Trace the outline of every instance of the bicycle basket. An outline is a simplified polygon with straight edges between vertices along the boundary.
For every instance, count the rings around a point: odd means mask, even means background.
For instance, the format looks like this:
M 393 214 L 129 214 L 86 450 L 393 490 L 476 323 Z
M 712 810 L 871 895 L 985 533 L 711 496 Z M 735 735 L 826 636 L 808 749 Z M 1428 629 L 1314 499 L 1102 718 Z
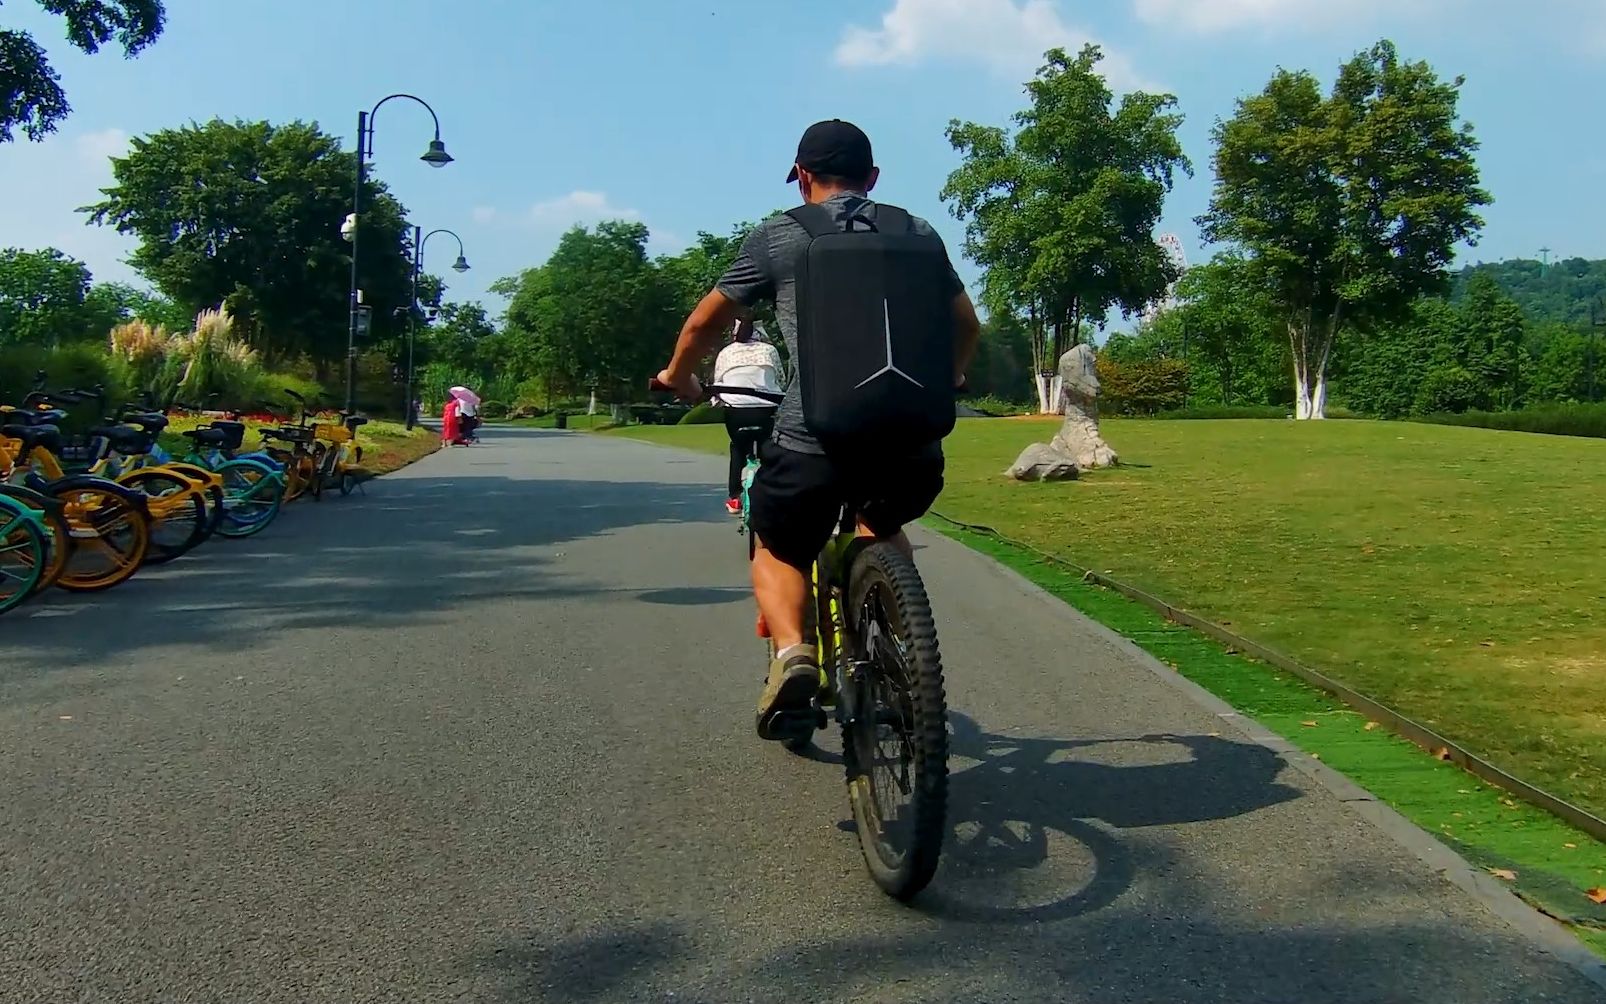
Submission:
M 312 427 L 317 438 L 333 443 L 340 443 L 349 441 L 352 437 L 352 432 L 342 425 L 330 424 L 317 424 Z
M 292 426 L 283 426 L 275 431 L 277 435 L 282 440 L 293 443 L 306 444 L 311 444 L 315 440 L 314 427 Z

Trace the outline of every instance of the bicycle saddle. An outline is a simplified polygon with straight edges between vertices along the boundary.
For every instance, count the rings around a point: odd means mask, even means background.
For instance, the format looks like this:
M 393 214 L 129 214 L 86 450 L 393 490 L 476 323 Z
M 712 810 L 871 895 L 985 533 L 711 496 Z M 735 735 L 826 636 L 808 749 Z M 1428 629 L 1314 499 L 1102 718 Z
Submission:
M 90 430 L 90 435 L 106 439 L 115 452 L 126 455 L 134 455 L 146 453 L 155 445 L 155 435 L 144 430 L 123 425 L 105 425 L 95 427 Z
M 9 424 L 28 425 L 55 425 L 68 415 L 64 410 L 58 409 L 35 410 L 29 409 L 16 409 L 5 412 L 4 418 Z
M 221 447 L 229 441 L 229 434 L 224 430 L 212 427 L 202 427 L 196 429 L 183 432 L 183 436 L 191 439 L 199 445 Z
M 149 413 L 131 413 L 124 416 L 121 421 L 126 424 L 136 426 L 153 435 L 158 434 L 169 425 L 169 418 L 159 413 L 151 412 Z
M 42 448 L 53 453 L 59 452 L 63 444 L 62 434 L 55 425 L 32 425 L 8 424 L 0 428 L 0 434 L 23 442 L 24 449 L 30 451 L 37 448 Z

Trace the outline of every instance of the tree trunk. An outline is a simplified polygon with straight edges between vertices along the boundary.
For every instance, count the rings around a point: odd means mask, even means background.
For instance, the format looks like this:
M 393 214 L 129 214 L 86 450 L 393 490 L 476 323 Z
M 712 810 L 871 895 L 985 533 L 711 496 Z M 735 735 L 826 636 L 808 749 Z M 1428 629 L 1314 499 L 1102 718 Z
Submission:
M 1296 420 L 1324 420 L 1327 394 L 1326 369 L 1339 322 L 1339 314 L 1337 309 L 1324 323 L 1325 331 L 1318 328 L 1308 309 L 1302 321 L 1291 321 L 1289 325 L 1294 371 Z
M 1038 400 L 1040 413 L 1047 414 L 1052 413 L 1054 402 L 1050 393 L 1050 383 L 1053 373 L 1048 364 L 1048 326 L 1034 301 L 1029 307 L 1029 316 L 1032 352 L 1033 382 L 1034 390 Z

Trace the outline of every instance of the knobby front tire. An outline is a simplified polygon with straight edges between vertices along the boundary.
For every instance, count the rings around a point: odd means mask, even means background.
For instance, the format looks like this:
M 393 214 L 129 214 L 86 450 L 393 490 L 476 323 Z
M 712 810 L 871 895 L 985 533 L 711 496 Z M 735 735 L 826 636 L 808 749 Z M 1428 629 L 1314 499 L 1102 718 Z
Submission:
M 889 542 L 875 542 L 857 555 L 848 576 L 849 657 L 859 666 L 845 682 L 843 740 L 847 784 L 861 849 L 873 880 L 890 896 L 906 902 L 927 886 L 937 869 L 945 834 L 948 779 L 948 732 L 943 673 L 936 631 L 926 590 L 912 561 Z

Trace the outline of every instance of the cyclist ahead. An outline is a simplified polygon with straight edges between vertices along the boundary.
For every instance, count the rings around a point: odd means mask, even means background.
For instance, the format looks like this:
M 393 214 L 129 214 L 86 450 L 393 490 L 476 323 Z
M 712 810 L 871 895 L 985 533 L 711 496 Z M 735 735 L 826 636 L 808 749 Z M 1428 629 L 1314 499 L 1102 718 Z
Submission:
M 744 312 L 762 301 L 773 301 L 794 370 L 770 440 L 760 445 L 760 468 L 750 492 L 750 523 L 758 544 L 752 565 L 753 591 L 776 651 L 758 707 L 757 730 L 764 739 L 779 738 L 767 727 L 777 712 L 808 709 L 819 687 L 819 657 L 812 639 L 804 639 L 808 570 L 831 534 L 844 503 L 855 502 L 860 514 L 859 533 L 893 540 L 908 549 L 901 528 L 925 514 L 944 486 L 941 440 L 954 425 L 954 394 L 978 345 L 980 321 L 940 238 L 926 221 L 868 198 L 879 177 L 868 137 L 855 125 L 836 119 L 815 123 L 802 135 L 788 182 L 797 184 L 805 205 L 762 222 L 747 236 L 734 263 L 686 320 L 671 361 L 657 380 L 688 399 L 701 395 L 694 370 Z

